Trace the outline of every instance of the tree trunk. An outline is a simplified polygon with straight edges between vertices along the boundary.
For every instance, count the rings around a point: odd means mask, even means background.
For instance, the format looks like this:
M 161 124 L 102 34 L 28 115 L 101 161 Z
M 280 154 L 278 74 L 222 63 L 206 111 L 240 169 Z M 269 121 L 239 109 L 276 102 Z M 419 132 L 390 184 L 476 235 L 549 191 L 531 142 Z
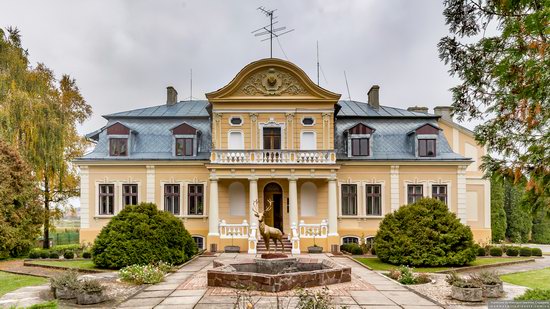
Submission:
M 44 236 L 43 247 L 44 249 L 48 249 L 50 248 L 49 239 L 50 217 L 50 210 L 49 206 L 50 202 L 50 191 L 47 174 L 44 177 L 44 206 L 45 210 L 44 215 Z

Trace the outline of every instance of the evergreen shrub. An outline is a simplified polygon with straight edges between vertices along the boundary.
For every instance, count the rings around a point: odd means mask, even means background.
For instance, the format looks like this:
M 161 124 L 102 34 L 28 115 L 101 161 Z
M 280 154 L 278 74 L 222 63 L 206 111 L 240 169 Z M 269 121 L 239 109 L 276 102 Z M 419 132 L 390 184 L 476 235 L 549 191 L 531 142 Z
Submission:
M 184 226 L 182 221 L 170 213 L 159 210 L 155 204 L 149 203 L 142 203 L 134 206 L 126 206 L 120 213 L 113 217 L 110 221 L 100 232 L 91 250 L 93 261 L 97 267 L 116 269 L 135 264 L 144 265 L 161 261 L 175 265 L 181 264 L 191 258 L 197 251 L 197 247 L 191 236 Z
M 506 255 L 510 257 L 515 257 L 519 255 L 519 248 L 517 247 L 511 246 L 513 247 L 508 247 L 506 250 Z
M 542 250 L 539 248 L 532 248 L 531 251 L 532 256 L 542 256 Z
M 89 251 L 85 251 L 84 253 L 83 251 L 82 257 L 85 259 L 90 259 L 91 257 L 91 253 Z
M 502 248 L 498 247 L 491 247 L 489 250 L 489 252 L 490 256 L 499 257 L 503 255 L 503 251 Z
M 59 254 L 56 252 L 50 252 L 49 254 L 49 258 L 52 259 L 59 259 Z
M 376 254 L 384 262 L 396 265 L 425 266 L 465 265 L 475 260 L 476 256 L 472 233 L 469 227 L 461 223 L 454 213 L 450 212 L 445 204 L 435 199 L 422 199 L 414 204 L 403 206 L 394 212 L 387 214 L 381 223 L 375 239 Z
M 75 257 L 75 253 L 71 250 L 66 250 L 68 251 L 65 251 L 63 255 L 65 259 L 73 259 Z
M 532 253 L 531 248 L 527 247 L 522 247 L 520 250 L 520 256 L 524 257 L 528 257 L 532 255 Z

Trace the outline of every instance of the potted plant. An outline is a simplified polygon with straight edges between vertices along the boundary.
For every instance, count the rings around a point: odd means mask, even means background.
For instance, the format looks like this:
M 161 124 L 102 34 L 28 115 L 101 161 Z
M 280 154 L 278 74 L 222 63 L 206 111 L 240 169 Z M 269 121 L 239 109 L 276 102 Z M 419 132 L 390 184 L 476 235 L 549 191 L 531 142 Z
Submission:
M 502 296 L 503 290 L 503 284 L 497 273 L 493 271 L 483 271 L 478 274 L 471 275 L 471 278 L 481 284 L 483 292 L 483 297 L 493 298 L 497 298 Z
M 313 239 L 314 245 L 308 247 L 308 253 L 322 253 L 323 249 L 322 247 L 316 245 L 315 238 L 318 235 L 319 231 L 320 230 L 316 229 L 313 232 Z
M 240 246 L 237 246 L 233 244 L 234 235 L 234 231 L 229 232 L 229 234 L 231 237 L 231 246 L 226 246 L 224 247 L 224 251 L 227 253 L 239 253 L 240 251 Z
M 76 298 L 77 292 L 80 286 L 80 282 L 78 280 L 78 274 L 75 270 L 70 270 L 64 272 L 57 276 L 50 278 L 50 285 L 54 293 L 54 297 L 60 299 L 72 299 Z
M 89 279 L 82 282 L 80 286 L 78 295 L 77 296 L 77 303 L 83 305 L 88 305 L 100 303 L 104 300 L 104 293 L 105 288 L 98 280 L 94 279 Z
M 478 281 L 471 279 L 466 279 L 459 276 L 454 272 L 447 276 L 446 280 L 451 286 L 451 297 L 454 299 L 467 302 L 477 302 L 482 301 L 483 297 L 483 293 L 481 285 Z

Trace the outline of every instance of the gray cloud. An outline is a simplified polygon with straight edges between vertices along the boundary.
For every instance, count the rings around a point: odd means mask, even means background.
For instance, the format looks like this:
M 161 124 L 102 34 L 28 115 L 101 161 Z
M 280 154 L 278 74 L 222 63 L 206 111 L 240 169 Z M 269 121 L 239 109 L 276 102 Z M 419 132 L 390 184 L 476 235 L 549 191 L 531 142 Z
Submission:
M 267 18 L 255 9 L 260 5 L 278 9 L 280 24 L 297 30 L 281 38 L 281 43 L 289 59 L 304 69 L 316 81 L 315 44 L 319 41 L 321 63 L 327 82 L 321 77 L 321 86 L 348 97 L 343 72 L 347 73 L 352 99 L 366 101 L 366 93 L 372 84 L 381 85 L 381 104 L 405 108 L 414 105 L 434 106 L 450 104 L 452 94 L 447 90 L 457 82 L 448 76 L 446 67 L 438 59 L 436 44 L 447 32 L 442 13 L 443 5 L 437 1 L 384 1 L 364 0 L 348 1 L 296 0 L 266 1 L 168 1 L 129 0 L 125 1 L 74 1 L 70 0 L 42 1 L 2 1 L 0 9 L 1 27 L 16 26 L 22 31 L 24 47 L 28 48 L 33 63 L 44 62 L 58 74 L 67 73 L 74 77 L 87 101 L 92 105 L 95 115 L 79 129 L 84 133 L 96 129 L 106 123 L 100 115 L 124 110 L 162 104 L 165 100 L 165 86 L 170 85 L 176 86 L 180 98 L 189 97 L 189 70 L 193 68 L 194 76 L 193 96 L 204 99 L 204 94 L 224 86 L 246 63 L 269 56 L 268 43 L 257 39 L 249 32 L 267 23 Z M 274 42 L 274 56 L 284 58 L 279 46 Z

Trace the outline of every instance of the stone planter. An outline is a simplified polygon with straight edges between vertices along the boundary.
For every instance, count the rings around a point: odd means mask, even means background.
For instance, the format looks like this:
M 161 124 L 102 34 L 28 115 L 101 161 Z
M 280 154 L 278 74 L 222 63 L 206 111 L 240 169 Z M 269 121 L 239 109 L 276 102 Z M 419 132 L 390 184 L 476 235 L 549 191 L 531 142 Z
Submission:
M 83 305 L 87 305 L 96 304 L 102 302 L 104 298 L 103 296 L 103 292 L 87 292 L 83 291 L 77 294 L 77 304 Z
M 481 288 L 464 288 L 453 286 L 451 286 L 451 297 L 454 299 L 467 302 L 477 302 L 482 301 L 483 297 L 483 289 Z
M 224 248 L 224 252 L 229 253 L 238 253 L 240 252 L 240 248 L 239 246 L 235 246 L 231 245 L 232 246 L 225 246 Z
M 63 288 L 56 288 L 54 294 L 56 299 L 73 299 L 77 297 L 77 290 L 65 287 Z
M 315 246 L 312 246 L 308 247 L 308 253 L 321 253 L 323 252 L 323 248 L 321 247 Z
M 492 298 L 498 298 L 502 296 L 503 290 L 503 285 L 501 282 L 500 284 L 494 285 L 483 285 L 483 289 L 482 287 L 483 293 L 483 297 Z

